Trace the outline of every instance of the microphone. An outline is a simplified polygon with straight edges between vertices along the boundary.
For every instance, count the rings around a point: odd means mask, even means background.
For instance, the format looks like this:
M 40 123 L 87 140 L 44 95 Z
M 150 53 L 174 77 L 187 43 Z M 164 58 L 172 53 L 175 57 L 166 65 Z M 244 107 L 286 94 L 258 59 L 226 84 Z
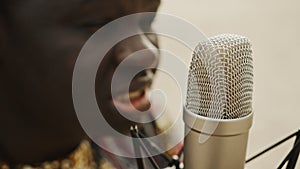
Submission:
M 201 41 L 194 51 L 189 71 L 186 102 L 184 108 L 185 135 L 184 146 L 184 166 L 188 169 L 244 169 L 249 129 L 252 124 L 253 115 L 252 108 L 253 76 L 253 68 L 252 51 L 250 42 L 246 37 L 232 34 L 225 34 L 212 37 L 205 41 Z

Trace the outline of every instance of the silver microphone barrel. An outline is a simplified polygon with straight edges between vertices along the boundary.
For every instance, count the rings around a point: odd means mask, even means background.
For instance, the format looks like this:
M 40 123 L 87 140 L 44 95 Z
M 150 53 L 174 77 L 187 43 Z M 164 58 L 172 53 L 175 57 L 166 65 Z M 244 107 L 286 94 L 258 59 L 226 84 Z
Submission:
M 195 114 L 184 108 L 184 117 L 185 127 L 187 134 L 184 141 L 185 145 L 184 150 L 184 165 L 186 169 L 244 169 L 248 137 L 248 132 L 252 124 L 253 113 L 250 114 L 242 118 L 233 120 L 219 120 L 208 118 L 201 116 Z M 212 128 L 216 127 L 214 131 L 208 131 L 211 130 L 203 126 L 213 127 Z
M 253 76 L 253 66 L 251 45 L 248 39 L 242 36 L 229 34 L 225 34 L 210 38 L 206 41 L 201 41 L 196 48 L 192 59 L 189 72 L 186 104 L 184 108 L 184 117 L 186 137 L 184 143 L 184 166 L 188 169 L 244 169 L 248 135 L 249 130 L 252 124 L 253 115 L 252 108 Z

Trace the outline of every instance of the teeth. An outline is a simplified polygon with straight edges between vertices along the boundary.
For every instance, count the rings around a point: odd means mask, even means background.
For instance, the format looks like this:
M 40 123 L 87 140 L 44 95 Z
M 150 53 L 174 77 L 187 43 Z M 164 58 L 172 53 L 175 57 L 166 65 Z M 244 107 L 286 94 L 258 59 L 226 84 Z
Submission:
M 131 99 L 135 99 L 141 97 L 143 93 L 143 90 L 136 90 L 138 91 L 130 92 L 129 94 L 127 93 L 119 95 L 115 98 L 117 100 L 123 102 L 129 102 L 128 98 L 129 100 L 129 98 Z
M 129 97 L 132 99 L 133 99 L 137 98 L 141 96 L 143 91 L 141 90 L 139 91 L 137 91 L 129 93 Z

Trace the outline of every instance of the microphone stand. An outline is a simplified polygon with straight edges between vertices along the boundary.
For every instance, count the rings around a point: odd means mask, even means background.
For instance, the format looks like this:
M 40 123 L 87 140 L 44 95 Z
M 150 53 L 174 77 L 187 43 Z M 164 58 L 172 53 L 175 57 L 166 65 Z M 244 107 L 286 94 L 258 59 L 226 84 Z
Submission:
M 144 169 L 145 167 L 144 168 L 143 158 L 138 158 L 141 157 L 141 148 L 147 156 L 147 158 L 150 162 L 154 169 L 160 169 L 159 166 L 151 155 L 148 148 L 147 148 L 146 144 L 151 147 L 151 148 L 157 152 L 161 152 L 160 148 L 154 143 L 149 141 L 150 140 L 145 139 L 143 140 L 147 143 L 145 144 L 142 139 L 146 137 L 141 133 L 140 134 L 139 130 L 137 126 L 132 126 L 130 127 L 130 131 L 132 138 L 135 155 L 137 156 L 136 160 L 137 160 L 138 169 Z M 182 148 L 179 153 L 178 155 L 173 156 L 173 158 L 170 157 L 166 154 L 162 154 L 164 153 L 157 155 L 168 162 L 168 167 L 176 166 L 174 167 L 177 169 L 183 169 L 183 164 L 179 161 L 183 151 L 183 148 Z
M 158 164 L 157 163 L 151 155 L 148 148 L 146 147 L 148 146 L 152 149 L 157 152 L 162 152 L 158 146 L 154 143 L 146 139 L 142 140 L 142 138 L 147 138 L 143 134 L 139 132 L 139 130 L 137 126 L 131 126 L 130 130 L 132 138 L 136 139 L 132 139 L 134 148 L 134 151 L 137 157 L 136 159 L 138 165 L 138 169 L 145 169 L 143 161 L 143 158 L 138 158 L 142 156 L 141 155 L 141 149 L 143 150 L 154 169 L 160 169 Z M 295 169 L 297 161 L 299 157 L 300 151 L 300 128 L 299 130 L 283 139 L 269 147 L 261 152 L 246 160 L 246 164 L 247 163 L 255 159 L 280 145 L 294 137 L 296 137 L 293 147 L 280 164 L 277 169 L 282 169 L 283 166 L 288 162 L 286 169 Z M 172 157 L 172 158 L 168 155 L 163 153 L 158 155 L 160 157 L 168 162 L 168 167 L 176 166 L 174 167 L 177 169 L 183 169 L 183 163 L 179 161 L 183 153 L 183 148 L 182 148 L 179 153 L 179 154 Z M 146 144 L 144 142 L 145 140 Z
M 287 169 L 294 169 L 296 165 L 299 155 L 300 151 L 300 130 L 298 130 L 296 137 L 296 139 L 294 143 L 294 145 L 292 149 L 286 157 L 284 161 L 280 164 L 283 165 L 278 167 L 278 168 L 282 168 L 282 167 L 288 160 Z
M 280 164 L 278 168 L 276 169 L 280 169 L 286 164 L 284 163 L 288 162 L 286 169 L 295 169 L 296 164 L 299 156 L 300 150 L 300 128 L 298 131 L 290 135 L 278 142 L 266 149 L 254 156 L 247 160 L 246 163 L 247 163 L 253 160 L 271 150 L 283 143 L 294 137 L 296 137 L 293 148 L 290 151 L 284 159 Z

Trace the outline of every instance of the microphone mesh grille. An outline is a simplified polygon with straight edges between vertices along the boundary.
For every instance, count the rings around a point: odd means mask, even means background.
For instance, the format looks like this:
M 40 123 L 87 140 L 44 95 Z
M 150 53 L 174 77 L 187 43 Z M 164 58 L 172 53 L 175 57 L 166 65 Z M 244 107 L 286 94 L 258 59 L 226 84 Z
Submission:
M 219 36 L 212 37 L 205 41 L 201 41 L 194 51 L 190 67 L 188 79 L 188 88 L 187 93 L 186 108 L 192 112 L 203 116 L 218 119 L 234 119 L 244 117 L 252 112 L 253 73 L 253 68 L 252 51 L 250 41 L 245 37 L 237 35 L 228 34 L 218 35 Z

